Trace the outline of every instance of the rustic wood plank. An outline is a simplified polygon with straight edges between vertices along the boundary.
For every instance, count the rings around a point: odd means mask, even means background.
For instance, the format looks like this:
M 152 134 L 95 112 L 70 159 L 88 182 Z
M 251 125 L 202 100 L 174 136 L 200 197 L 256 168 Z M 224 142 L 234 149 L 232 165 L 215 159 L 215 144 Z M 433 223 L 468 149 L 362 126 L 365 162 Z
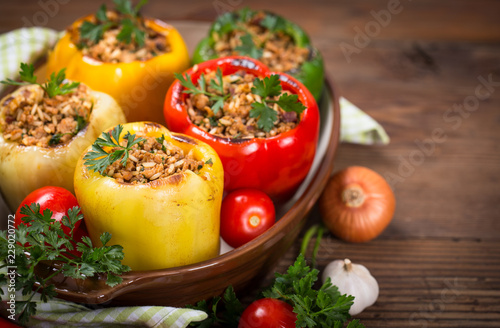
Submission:
M 366 266 L 379 283 L 380 294 L 376 303 L 357 316 L 368 327 L 496 327 L 500 318 L 500 304 L 498 300 L 500 296 L 500 240 L 429 238 L 415 238 L 407 239 L 395 238 L 377 239 L 369 243 L 359 244 L 351 244 L 340 241 L 327 233 L 321 242 L 317 259 L 320 272 L 331 260 L 347 258 Z M 282 273 L 286 271 L 288 264 L 293 262 L 299 252 L 296 244 L 285 256 L 275 270 Z M 312 251 L 313 239 L 308 250 L 309 258 Z M 267 281 L 273 278 L 269 275 Z

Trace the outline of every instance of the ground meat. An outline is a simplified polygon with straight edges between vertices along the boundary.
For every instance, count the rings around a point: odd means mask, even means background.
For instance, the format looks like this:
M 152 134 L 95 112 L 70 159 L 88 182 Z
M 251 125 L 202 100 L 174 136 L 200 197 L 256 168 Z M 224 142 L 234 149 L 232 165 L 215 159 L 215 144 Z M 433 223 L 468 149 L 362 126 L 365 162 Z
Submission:
M 187 97 L 186 102 L 188 114 L 192 122 L 207 132 L 216 136 L 236 138 L 268 138 L 290 130 L 296 127 L 299 119 L 295 113 L 291 114 L 284 111 L 276 104 L 272 107 L 277 113 L 278 120 L 274 122 L 274 127 L 268 132 L 261 130 L 257 127 L 257 119 L 249 117 L 252 104 L 256 101 L 260 101 L 260 97 L 251 93 L 255 76 L 244 72 L 237 72 L 237 73 L 223 77 L 224 93 L 231 95 L 225 102 L 221 110 L 214 114 L 211 107 L 213 104 L 207 96 L 202 94 L 192 95 Z M 215 78 L 215 72 L 212 71 L 205 74 L 207 87 L 207 91 L 213 93 L 221 95 L 218 91 L 209 86 L 211 80 Z M 273 98 L 273 100 L 278 100 L 279 96 Z
M 271 32 L 258 24 L 263 19 L 266 14 L 260 11 L 248 22 L 244 24 L 240 24 L 239 28 L 235 29 L 231 32 L 221 36 L 214 32 L 212 36 L 215 41 L 214 48 L 219 58 L 221 57 L 240 54 L 234 49 L 242 44 L 240 38 L 248 33 L 252 36 L 255 45 L 262 45 L 262 57 L 258 59 L 274 71 L 286 72 L 292 71 L 298 68 L 307 60 L 310 55 L 310 49 L 296 46 L 292 37 L 280 31 L 276 32 Z
M 113 163 L 106 169 L 106 175 L 113 177 L 119 182 L 138 184 L 146 183 L 163 178 L 188 170 L 198 174 L 204 165 L 203 161 L 196 160 L 191 152 L 185 154 L 182 149 L 170 143 L 163 138 L 158 138 L 143 136 L 139 134 L 135 137 L 141 137 L 146 140 L 133 146 L 133 148 L 129 153 L 129 157 L 124 165 L 120 160 Z M 122 145 L 126 146 L 126 141 L 122 141 Z
M 5 140 L 17 142 L 26 146 L 47 147 L 64 144 L 70 141 L 88 122 L 94 102 L 87 86 L 81 84 L 72 92 L 65 95 L 58 95 L 52 98 L 48 97 L 39 85 L 26 86 L 4 99 L 0 105 L 0 130 Z
M 105 31 L 102 38 L 97 44 L 83 39 L 76 40 L 76 44 L 82 45 L 82 53 L 85 55 L 102 62 L 117 63 L 126 63 L 136 61 L 146 61 L 156 56 L 170 52 L 170 46 L 165 35 L 159 33 L 144 25 L 141 19 L 142 26 L 142 30 L 146 32 L 145 43 L 143 47 L 138 48 L 135 42 L 125 43 L 117 39 L 117 37 L 121 30 L 119 23 L 122 18 L 116 12 L 108 11 L 107 14 L 108 18 L 114 23 L 113 27 Z

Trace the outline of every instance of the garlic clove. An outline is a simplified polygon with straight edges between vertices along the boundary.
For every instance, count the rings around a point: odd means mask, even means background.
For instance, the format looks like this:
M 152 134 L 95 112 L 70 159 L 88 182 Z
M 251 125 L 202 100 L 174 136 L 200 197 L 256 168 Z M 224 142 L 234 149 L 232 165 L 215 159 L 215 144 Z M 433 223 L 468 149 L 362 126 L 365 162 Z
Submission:
M 323 271 L 322 279 L 324 283 L 329 276 L 333 285 L 337 286 L 340 293 L 355 296 L 354 302 L 349 311 L 349 315 L 356 315 L 360 313 L 366 308 L 374 304 L 378 297 L 379 293 L 379 287 L 376 280 L 365 266 L 353 263 L 348 259 L 343 260 L 336 260 L 328 264 Z

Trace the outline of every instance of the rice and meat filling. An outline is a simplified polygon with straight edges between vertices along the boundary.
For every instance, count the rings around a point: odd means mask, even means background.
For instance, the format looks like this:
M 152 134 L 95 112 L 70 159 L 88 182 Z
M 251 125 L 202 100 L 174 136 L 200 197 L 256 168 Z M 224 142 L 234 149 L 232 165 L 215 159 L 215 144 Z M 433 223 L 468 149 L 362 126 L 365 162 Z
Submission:
M 86 40 L 81 39 L 77 43 L 82 49 L 83 55 L 88 56 L 99 61 L 109 63 L 127 63 L 135 61 L 145 61 L 157 56 L 170 52 L 171 50 L 166 36 L 144 25 L 142 26 L 142 30 L 146 33 L 143 47 L 138 47 L 135 42 L 126 43 L 121 41 L 117 38 L 121 30 L 119 23 L 120 15 L 112 11 L 107 11 L 107 17 L 115 25 L 104 32 L 102 38 L 96 43 Z
M 43 89 L 38 85 L 30 85 L 6 98 L 0 106 L 0 129 L 5 140 L 16 142 L 26 146 L 49 147 L 68 143 L 79 131 L 85 127 L 89 119 L 94 104 L 87 86 L 81 84 L 72 92 L 65 95 L 58 95 L 52 98 L 46 96 Z
M 291 36 L 281 31 L 272 32 L 259 24 L 266 14 L 262 12 L 258 12 L 249 22 L 244 23 L 238 23 L 241 27 L 221 36 L 214 32 L 212 36 L 215 41 L 214 48 L 219 58 L 239 54 L 236 48 L 240 47 L 242 44 L 241 38 L 248 34 L 252 37 L 253 43 L 262 49 L 262 56 L 258 59 L 271 69 L 275 71 L 286 72 L 292 71 L 298 69 L 303 63 L 307 61 L 310 55 L 310 49 L 296 46 Z
M 224 94 L 230 94 L 229 98 L 225 101 L 223 107 L 215 113 L 211 110 L 213 105 L 208 96 L 201 94 L 187 97 L 186 102 L 188 114 L 192 122 L 208 133 L 221 137 L 240 138 L 265 138 L 272 137 L 295 128 L 298 122 L 298 118 L 296 112 L 286 112 L 277 105 L 279 104 L 273 104 L 272 109 L 277 112 L 277 121 L 274 122 L 274 127 L 268 132 L 259 129 L 257 125 L 257 119 L 249 117 L 253 102 L 261 100 L 259 96 L 252 93 L 253 82 L 256 77 L 243 71 L 230 75 L 223 76 L 223 84 Z M 211 71 L 204 75 L 207 82 L 207 91 L 221 95 L 219 92 L 211 87 L 209 81 L 215 78 L 215 72 Z M 273 98 L 275 101 L 279 96 Z
M 184 154 L 183 150 L 165 140 L 164 137 L 158 138 L 151 137 L 138 134 L 138 136 L 146 139 L 133 146 L 129 152 L 129 156 L 124 166 L 122 161 L 116 161 L 109 166 L 105 172 L 108 176 L 115 178 L 118 182 L 136 184 L 146 183 L 163 178 L 188 170 L 198 174 L 204 165 L 203 161 L 196 160 L 191 152 Z M 121 145 L 126 146 L 127 140 L 122 140 Z M 117 147 L 110 151 L 120 150 Z

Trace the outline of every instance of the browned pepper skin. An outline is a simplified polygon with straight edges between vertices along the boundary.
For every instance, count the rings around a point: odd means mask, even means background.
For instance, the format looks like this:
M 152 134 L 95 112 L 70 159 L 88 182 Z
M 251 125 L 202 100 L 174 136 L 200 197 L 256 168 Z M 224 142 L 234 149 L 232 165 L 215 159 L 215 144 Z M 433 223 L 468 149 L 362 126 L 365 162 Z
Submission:
M 198 174 L 189 170 L 143 184 L 120 183 L 112 177 L 104 176 L 97 172 L 88 170 L 83 158 L 90 148 L 79 159 L 75 173 L 75 192 L 84 215 L 86 224 L 93 243 L 99 243 L 99 236 L 104 232 L 110 232 L 112 236 L 111 243 L 123 245 L 125 256 L 123 262 L 134 270 L 151 270 L 185 265 L 209 259 L 219 255 L 219 226 L 223 187 L 223 171 L 222 164 L 216 152 L 207 144 L 187 136 L 171 132 L 159 124 L 148 122 L 125 123 L 122 136 L 128 132 L 135 134 L 140 131 L 159 139 L 163 135 L 167 141 L 182 149 L 186 155 L 190 151 L 196 159 L 205 163 Z

